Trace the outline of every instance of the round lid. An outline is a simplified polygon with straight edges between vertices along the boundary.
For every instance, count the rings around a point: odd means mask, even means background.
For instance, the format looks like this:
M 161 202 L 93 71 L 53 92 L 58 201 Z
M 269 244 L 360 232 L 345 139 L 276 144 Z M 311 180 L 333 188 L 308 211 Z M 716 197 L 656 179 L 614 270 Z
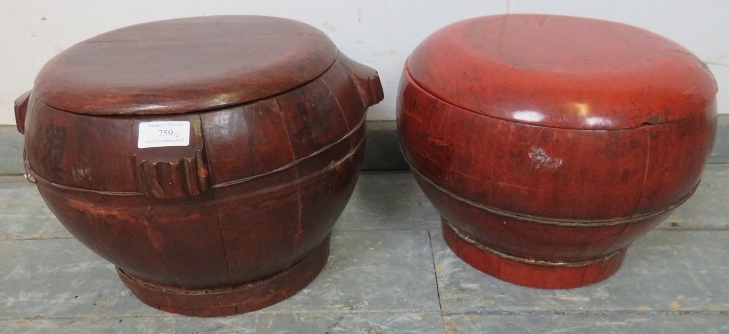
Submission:
M 212 16 L 168 20 L 141 24 L 123 28 L 99 35 L 68 48 L 52 59 L 44 66 L 36 78 L 34 95 L 46 104 L 62 110 L 86 114 L 101 115 L 165 114 L 196 111 L 244 103 L 274 95 L 300 86 L 318 77 L 332 65 L 337 55 L 337 49 L 324 33 L 308 25 L 288 19 L 256 16 Z
M 621 129 L 670 122 L 704 110 L 714 99 L 717 89 L 715 80 L 705 65 L 694 55 L 678 44 L 648 31 L 623 24 L 591 19 L 561 16 L 524 14 L 480 17 L 455 23 L 432 34 L 418 46 L 408 60 L 406 68 L 413 80 L 425 90 L 443 101 L 484 115 L 517 122 L 538 124 L 543 126 L 582 129 Z

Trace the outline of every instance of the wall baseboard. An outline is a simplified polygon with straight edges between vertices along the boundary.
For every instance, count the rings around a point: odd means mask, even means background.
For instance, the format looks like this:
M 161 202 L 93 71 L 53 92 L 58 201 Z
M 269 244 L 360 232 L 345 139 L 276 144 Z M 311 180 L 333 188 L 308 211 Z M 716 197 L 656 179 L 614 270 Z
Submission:
M 23 154 L 24 138 L 17 130 L 16 125 L 0 125 L 0 176 L 5 175 L 15 175 L 24 174 L 25 172 L 23 164 Z
M 720 114 L 719 118 L 716 137 L 714 142 L 714 146 L 710 157 L 709 164 L 729 164 L 729 114 Z
M 402 156 L 399 146 L 395 121 L 367 121 L 367 137 L 365 145 L 365 156 L 361 170 L 370 171 L 408 170 L 408 166 Z M 18 133 L 15 125 L 0 125 L 0 175 L 20 175 L 24 173 L 22 157 L 24 137 Z M 729 114 L 720 114 L 716 138 L 709 163 L 714 164 L 729 164 Z

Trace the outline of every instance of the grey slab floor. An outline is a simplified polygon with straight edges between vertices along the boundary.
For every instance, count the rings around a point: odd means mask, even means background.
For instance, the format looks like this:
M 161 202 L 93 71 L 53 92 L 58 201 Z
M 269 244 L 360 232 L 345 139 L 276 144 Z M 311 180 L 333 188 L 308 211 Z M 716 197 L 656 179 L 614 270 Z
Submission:
M 454 256 L 443 241 L 436 212 L 416 185 L 410 173 L 363 174 L 351 200 L 335 227 L 331 255 L 326 267 L 311 285 L 290 299 L 265 309 L 244 315 L 210 319 L 193 318 L 169 314 L 148 307 L 136 300 L 118 279 L 112 265 L 95 255 L 70 236 L 48 209 L 33 186 L 20 177 L 0 177 L 0 333 L 424 333 L 729 333 L 729 205 L 729 165 L 708 165 L 697 193 L 657 229 L 636 242 L 629 250 L 623 267 L 611 278 L 588 287 L 568 290 L 540 290 L 521 287 L 497 280 L 473 269 Z

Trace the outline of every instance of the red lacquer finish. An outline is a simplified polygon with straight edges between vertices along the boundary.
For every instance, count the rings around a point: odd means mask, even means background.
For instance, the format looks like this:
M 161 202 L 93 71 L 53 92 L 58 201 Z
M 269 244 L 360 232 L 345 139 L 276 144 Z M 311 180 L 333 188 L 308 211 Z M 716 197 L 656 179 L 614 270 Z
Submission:
M 573 288 L 606 279 L 619 268 L 628 245 L 661 222 L 694 192 L 711 151 L 716 129 L 716 83 L 704 64 L 683 47 L 645 30 L 606 21 L 550 15 L 505 15 L 476 18 L 455 23 L 432 34 L 417 47 L 407 62 L 400 86 L 397 115 L 402 150 L 423 190 L 442 215 L 444 235 L 451 249 L 469 264 L 500 279 L 527 286 L 546 288 Z
M 39 73 L 33 91 L 15 101 L 18 129 L 25 134 L 28 171 L 51 210 L 78 240 L 117 266 L 121 279 L 143 302 L 166 311 L 195 316 L 221 316 L 260 309 L 292 296 L 315 278 L 328 259 L 330 230 L 352 193 L 363 154 L 365 109 L 383 99 L 378 73 L 343 56 L 323 33 L 302 23 L 284 19 L 249 16 L 222 16 L 161 21 L 119 29 L 77 44 L 52 59 Z M 181 146 L 139 147 L 138 139 L 143 123 L 163 121 L 189 122 L 189 143 Z

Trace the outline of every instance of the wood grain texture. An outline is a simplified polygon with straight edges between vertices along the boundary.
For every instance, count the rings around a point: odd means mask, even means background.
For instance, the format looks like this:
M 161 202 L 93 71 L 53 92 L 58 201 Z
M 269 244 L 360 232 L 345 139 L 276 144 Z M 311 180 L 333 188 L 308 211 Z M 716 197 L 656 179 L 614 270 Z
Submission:
M 119 268 L 120 278 L 147 304 L 167 311 L 196 316 L 226 315 L 256 310 L 287 298 L 311 282 L 327 261 L 330 230 L 353 192 L 364 150 L 365 116 L 367 107 L 382 100 L 382 89 L 376 72 L 339 54 L 329 40 L 314 28 L 284 19 L 241 16 L 171 20 L 125 28 L 78 44 L 50 61 L 41 73 L 32 94 L 25 132 L 28 169 L 50 209 L 77 239 Z M 154 121 L 182 121 L 190 123 L 189 145 L 183 146 L 137 148 L 140 123 Z M 93 69 L 113 57 L 118 42 L 124 45 L 120 63 L 89 79 Z M 151 67 L 136 55 L 147 53 L 167 60 L 163 66 Z M 193 62 L 202 67 L 179 72 L 174 69 Z M 118 80 L 104 75 L 115 72 L 123 74 Z M 215 48 L 225 44 L 222 56 Z M 77 62 L 88 58 L 87 66 Z
M 205 110 L 239 104 L 264 98 L 298 87 L 321 75 L 335 62 L 338 51 L 329 38 L 322 32 L 303 23 L 287 19 L 258 16 L 207 16 L 153 22 L 126 27 L 93 37 L 65 50 L 49 61 L 37 75 L 35 89 L 38 99 L 61 110 L 97 115 L 166 114 Z
M 398 98 L 397 122 L 402 150 L 420 185 L 443 217 L 445 233 L 456 254 L 472 265 L 496 277 L 522 285 L 547 288 L 568 288 L 594 283 L 613 274 L 621 262 L 614 259 L 590 279 L 581 279 L 599 259 L 623 251 L 636 239 L 660 223 L 672 210 L 689 198 L 697 186 L 713 144 L 717 121 L 715 81 L 703 64 L 681 46 L 649 32 L 616 23 L 586 19 L 544 15 L 509 15 L 477 18 L 456 23 L 434 33 L 416 48 L 405 66 Z M 483 263 L 501 258 L 495 267 Z M 579 270 L 565 270 L 565 266 L 583 268 Z

